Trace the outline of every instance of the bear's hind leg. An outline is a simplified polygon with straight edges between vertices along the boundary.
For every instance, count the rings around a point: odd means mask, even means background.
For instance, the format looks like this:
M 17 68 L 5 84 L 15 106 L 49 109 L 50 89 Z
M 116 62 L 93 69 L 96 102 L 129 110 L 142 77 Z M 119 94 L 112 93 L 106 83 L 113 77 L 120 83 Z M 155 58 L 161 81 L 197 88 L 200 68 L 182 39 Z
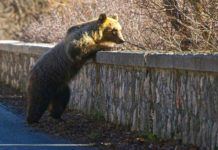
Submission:
M 61 88 L 61 90 L 58 90 L 58 91 L 54 98 L 51 100 L 50 105 L 50 116 L 55 119 L 61 120 L 61 116 L 63 113 L 69 101 L 70 95 L 70 90 L 68 86 L 63 87 L 65 88 Z
M 45 112 L 49 105 L 50 101 L 56 92 L 54 88 L 53 87 L 55 86 L 48 86 L 48 85 L 44 88 L 40 88 L 43 86 L 40 86 L 34 82 L 36 84 L 30 84 L 27 89 L 27 110 L 26 119 L 27 123 L 32 124 L 32 123 L 36 123 L 39 121 L 43 114 Z
M 45 98 L 41 97 L 41 98 L 34 99 L 34 98 L 30 100 L 29 101 L 27 105 L 27 115 L 26 120 L 29 124 L 36 123 L 39 121 L 43 114 L 46 110 L 47 109 L 49 104 L 49 100 Z

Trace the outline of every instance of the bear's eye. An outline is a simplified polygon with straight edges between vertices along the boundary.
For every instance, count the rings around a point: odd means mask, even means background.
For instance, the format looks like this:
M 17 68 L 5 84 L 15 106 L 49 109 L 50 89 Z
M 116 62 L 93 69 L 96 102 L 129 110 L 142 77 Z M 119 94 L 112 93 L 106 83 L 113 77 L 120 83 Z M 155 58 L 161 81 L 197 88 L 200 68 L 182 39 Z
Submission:
M 117 35 L 117 32 L 119 32 L 115 29 L 113 29 L 112 32 L 113 35 Z

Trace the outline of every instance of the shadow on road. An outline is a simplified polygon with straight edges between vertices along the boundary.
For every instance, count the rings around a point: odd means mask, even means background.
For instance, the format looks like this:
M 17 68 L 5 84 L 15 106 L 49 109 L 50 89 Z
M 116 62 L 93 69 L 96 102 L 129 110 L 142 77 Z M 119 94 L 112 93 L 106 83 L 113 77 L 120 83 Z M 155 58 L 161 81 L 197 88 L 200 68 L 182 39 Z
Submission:
M 5 106 L 0 103 L 0 150 L 61 150 L 89 150 L 94 149 L 96 148 L 86 145 L 70 144 L 72 143 L 68 141 L 59 137 L 55 137 L 50 135 L 38 132 L 31 132 L 31 128 L 26 124 L 24 119 L 23 116 L 21 116 L 14 114 L 8 110 L 6 106 Z

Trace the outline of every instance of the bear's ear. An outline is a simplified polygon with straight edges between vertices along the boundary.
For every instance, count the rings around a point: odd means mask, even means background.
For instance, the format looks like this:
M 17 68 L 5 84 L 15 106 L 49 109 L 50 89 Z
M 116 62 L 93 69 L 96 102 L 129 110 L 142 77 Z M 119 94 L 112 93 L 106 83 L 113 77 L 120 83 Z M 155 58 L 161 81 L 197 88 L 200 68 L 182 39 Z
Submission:
M 100 15 L 98 21 L 98 23 L 102 24 L 103 23 L 104 23 L 107 17 L 105 13 L 101 14 Z
M 118 15 L 116 13 L 111 17 L 114 19 L 117 21 L 118 21 Z

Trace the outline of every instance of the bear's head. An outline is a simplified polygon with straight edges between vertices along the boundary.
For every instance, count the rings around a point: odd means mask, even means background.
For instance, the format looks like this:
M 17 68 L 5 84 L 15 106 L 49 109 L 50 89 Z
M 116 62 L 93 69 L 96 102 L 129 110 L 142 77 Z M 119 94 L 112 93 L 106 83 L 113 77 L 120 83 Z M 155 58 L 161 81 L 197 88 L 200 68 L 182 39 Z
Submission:
M 107 17 L 106 14 L 100 14 L 100 15 L 97 21 L 98 23 L 99 30 L 102 38 L 101 38 L 100 42 L 102 43 L 107 42 L 118 44 L 124 43 L 125 41 L 123 37 L 121 32 L 122 30 L 122 28 L 119 22 L 118 21 L 118 16 L 116 14 L 111 17 Z

